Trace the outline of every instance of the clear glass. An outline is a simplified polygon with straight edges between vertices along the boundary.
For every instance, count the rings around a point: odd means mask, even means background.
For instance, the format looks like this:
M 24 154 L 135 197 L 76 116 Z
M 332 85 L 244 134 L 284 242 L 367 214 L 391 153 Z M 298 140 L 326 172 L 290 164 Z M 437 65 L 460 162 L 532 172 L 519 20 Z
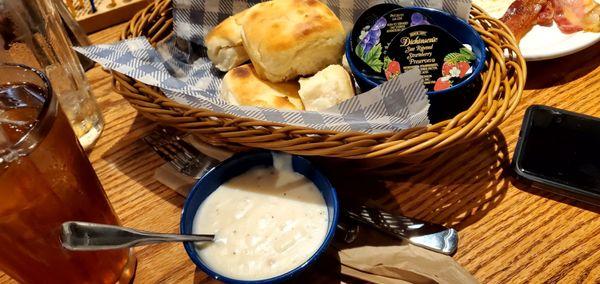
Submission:
M 28 67 L 17 65 L 0 65 L 0 197 L 0 269 L 21 283 L 129 283 L 135 270 L 135 257 L 130 249 L 93 252 L 71 252 L 61 247 L 58 229 L 63 222 L 73 220 L 119 225 L 118 220 L 92 167 L 59 105 L 49 83 L 42 73 Z
M 44 71 L 50 80 L 57 95 L 62 107 L 82 145 L 86 150 L 92 147 L 100 136 L 104 126 L 104 122 L 99 108 L 92 94 L 83 69 L 72 48 L 72 44 L 66 35 L 58 12 L 51 0 L 0 0 L 0 62 L 24 64 Z

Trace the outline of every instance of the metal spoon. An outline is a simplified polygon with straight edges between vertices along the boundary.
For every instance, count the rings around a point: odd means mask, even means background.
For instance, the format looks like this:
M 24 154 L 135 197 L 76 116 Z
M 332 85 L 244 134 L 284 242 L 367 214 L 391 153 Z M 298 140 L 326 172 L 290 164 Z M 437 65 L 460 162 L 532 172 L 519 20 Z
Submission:
M 61 242 L 63 247 L 69 250 L 80 251 L 88 251 L 118 249 L 163 242 L 184 242 L 188 241 L 195 242 L 214 241 L 214 235 L 189 235 L 167 234 L 146 232 L 124 227 L 94 223 L 69 221 L 62 224 L 61 229 Z

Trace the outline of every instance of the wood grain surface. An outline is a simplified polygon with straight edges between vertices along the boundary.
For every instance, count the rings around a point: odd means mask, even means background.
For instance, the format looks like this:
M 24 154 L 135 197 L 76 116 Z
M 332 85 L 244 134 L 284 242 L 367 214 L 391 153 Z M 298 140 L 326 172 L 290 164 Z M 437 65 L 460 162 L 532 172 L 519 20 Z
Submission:
M 459 230 L 460 244 L 455 259 L 483 283 L 600 283 L 600 209 L 592 208 L 581 203 L 531 188 L 514 181 L 509 164 L 526 107 L 533 104 L 543 104 L 600 117 L 600 43 L 580 53 L 559 59 L 529 64 L 529 75 L 526 92 L 517 111 L 488 138 L 455 149 L 440 158 L 437 166 L 427 169 L 416 175 L 385 180 L 377 180 L 367 177 L 349 178 L 339 169 L 330 172 L 341 196 L 366 196 L 375 200 L 385 207 L 407 215 L 452 226 Z M 88 77 L 105 117 L 106 127 L 97 145 L 90 154 L 90 159 L 106 190 L 110 200 L 124 225 L 154 231 L 177 232 L 184 198 L 157 182 L 153 177 L 154 170 L 164 163 L 139 139 L 154 128 L 155 124 L 138 115 L 121 97 L 112 91 L 109 76 L 98 66 L 88 72 Z M 138 267 L 135 283 L 194 283 L 210 281 L 203 273 L 197 271 L 179 243 L 137 248 Z M 95 33 L 91 38 L 94 43 L 106 43 L 116 41 L 123 24 Z M 309 282 L 352 281 L 316 270 L 307 273 Z M 0 274 L 0 283 L 12 282 L 7 276 Z

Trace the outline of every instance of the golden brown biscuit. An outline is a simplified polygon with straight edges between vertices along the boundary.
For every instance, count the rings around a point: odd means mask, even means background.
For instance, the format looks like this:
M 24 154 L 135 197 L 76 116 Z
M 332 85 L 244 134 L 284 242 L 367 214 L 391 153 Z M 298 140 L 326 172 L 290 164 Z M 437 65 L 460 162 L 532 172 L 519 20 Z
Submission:
M 312 75 L 329 65 L 338 63 L 342 56 L 345 33 L 340 21 L 334 13 L 324 4 L 317 0 L 275 0 L 263 3 L 259 7 L 248 12 L 242 26 L 242 41 L 259 77 L 274 82 L 279 82 L 293 79 L 301 75 Z
M 207 49 L 208 57 L 219 70 L 223 71 L 227 71 L 249 60 L 247 53 L 242 44 L 242 32 L 241 23 L 242 25 L 244 15 L 250 10 L 248 9 L 227 18 L 209 32 L 205 37 L 204 42 Z
M 234 105 L 253 106 L 269 108 L 295 110 L 304 110 L 303 105 L 298 94 L 299 86 L 297 82 L 292 82 L 274 83 L 258 78 L 252 64 L 246 64 L 235 68 L 226 73 L 221 84 L 221 98 Z

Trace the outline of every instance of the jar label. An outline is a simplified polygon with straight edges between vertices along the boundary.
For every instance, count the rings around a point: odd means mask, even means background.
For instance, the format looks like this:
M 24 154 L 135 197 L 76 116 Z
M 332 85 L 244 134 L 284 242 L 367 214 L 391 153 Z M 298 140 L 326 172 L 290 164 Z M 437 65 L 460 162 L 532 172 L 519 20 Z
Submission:
M 384 70 L 386 66 L 384 60 L 384 55 L 392 40 L 401 32 L 409 27 L 417 25 L 429 24 L 429 17 L 408 8 L 402 8 L 398 9 L 394 9 L 390 12 L 387 11 L 383 16 L 379 17 L 369 25 L 363 26 L 360 31 L 357 42 L 354 46 L 354 52 L 360 60 L 360 61 L 368 66 L 364 72 L 369 76 L 375 76 L 384 79 Z
M 379 37 L 381 34 L 380 27 L 374 25 L 378 19 L 390 11 L 401 8 L 401 5 L 385 3 L 372 6 L 361 14 L 355 23 L 350 36 L 350 40 L 351 56 L 355 57 L 351 60 L 360 71 L 371 76 L 378 76 L 376 70 L 381 70 L 381 64 L 377 63 L 377 53 L 382 51 L 381 46 L 375 47 L 376 44 L 379 43 Z M 382 76 L 378 79 L 384 79 Z M 370 30 L 372 34 L 368 34 Z
M 408 27 L 396 35 L 386 50 L 383 56 L 383 70 L 386 80 L 392 79 L 399 74 L 415 68 L 419 68 L 425 84 L 429 91 L 440 91 L 448 88 L 461 82 L 469 76 L 472 72 L 472 66 L 475 59 L 475 54 L 471 51 L 470 46 L 463 44 L 443 29 L 437 26 L 424 24 Z

